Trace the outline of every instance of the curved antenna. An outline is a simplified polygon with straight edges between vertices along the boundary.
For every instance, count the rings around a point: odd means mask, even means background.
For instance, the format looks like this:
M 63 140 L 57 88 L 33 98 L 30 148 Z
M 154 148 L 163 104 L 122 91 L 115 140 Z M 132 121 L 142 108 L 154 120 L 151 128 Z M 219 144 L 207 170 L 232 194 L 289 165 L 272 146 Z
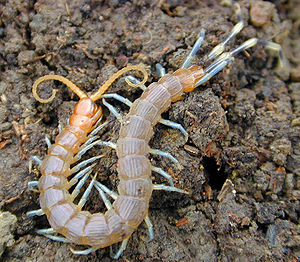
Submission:
M 32 91 L 34 98 L 38 101 L 42 103 L 47 103 L 52 102 L 55 96 L 58 91 L 57 89 L 53 89 L 52 94 L 48 99 L 44 99 L 39 96 L 38 91 L 38 86 L 43 82 L 49 80 L 55 80 L 59 81 L 63 83 L 75 93 L 80 99 L 88 97 L 94 101 L 98 100 L 102 95 L 112 84 L 115 80 L 123 74 L 127 72 L 132 70 L 136 70 L 142 72 L 144 78 L 140 83 L 136 84 L 132 82 L 128 79 L 125 80 L 127 84 L 133 87 L 138 87 L 145 84 L 148 78 L 148 75 L 144 67 L 135 65 L 130 65 L 120 70 L 114 74 L 99 88 L 97 92 L 89 96 L 73 83 L 65 77 L 57 75 L 46 75 L 37 79 L 33 84 Z
M 129 71 L 135 70 L 139 71 L 143 73 L 143 79 L 140 83 L 136 84 L 135 84 L 128 79 L 126 78 L 125 80 L 127 84 L 133 87 L 138 87 L 145 84 L 148 78 L 148 75 L 144 67 L 136 65 L 129 65 L 124 68 L 120 70 L 114 74 L 99 88 L 97 92 L 96 92 L 90 96 L 90 99 L 94 101 L 98 100 L 102 95 L 112 84 L 115 80 L 123 74 Z
M 59 81 L 63 83 L 75 93 L 81 99 L 89 96 L 84 92 L 72 82 L 66 78 L 62 76 L 56 75 L 46 75 L 44 76 L 39 78 L 35 81 L 33 85 L 32 90 L 33 95 L 36 100 L 42 103 L 47 103 L 52 102 L 55 97 L 57 92 L 58 92 L 58 89 L 53 89 L 52 94 L 48 99 L 44 99 L 39 96 L 38 91 L 38 86 L 43 82 L 49 80 L 55 80 Z

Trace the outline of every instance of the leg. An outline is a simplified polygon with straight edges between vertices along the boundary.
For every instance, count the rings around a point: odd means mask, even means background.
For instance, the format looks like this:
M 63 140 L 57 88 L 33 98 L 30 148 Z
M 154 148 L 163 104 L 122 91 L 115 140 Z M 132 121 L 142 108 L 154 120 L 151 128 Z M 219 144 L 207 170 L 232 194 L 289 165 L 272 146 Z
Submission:
M 156 72 L 159 77 L 161 77 L 165 75 L 166 74 L 166 70 L 165 69 L 161 64 L 157 63 L 156 66 Z
M 241 45 L 237 48 L 230 52 L 229 53 L 230 56 L 234 56 L 239 53 L 258 44 L 265 46 L 265 48 L 278 52 L 279 67 L 283 67 L 284 65 L 284 58 L 282 52 L 281 46 L 280 45 L 273 42 L 262 40 L 256 38 L 252 38 L 246 41 Z
M 150 242 L 154 237 L 153 225 L 149 217 L 149 216 L 148 214 L 145 218 L 145 220 L 144 220 L 148 228 L 148 236 L 147 238 L 143 237 L 140 238 L 146 242 Z
M 117 193 L 109 189 L 109 188 L 97 181 L 96 180 L 96 185 L 107 194 L 112 198 L 115 200 L 117 199 L 118 195 Z
M 129 238 L 129 237 L 123 240 L 119 249 L 116 254 L 114 254 L 112 253 L 112 249 L 110 246 L 111 250 L 110 248 L 110 254 L 111 258 L 116 259 L 117 259 L 121 256 L 123 252 L 126 248 Z
M 82 149 L 82 146 L 79 152 L 78 152 L 74 158 L 77 161 L 81 159 L 82 155 L 84 155 L 88 150 L 97 145 L 102 146 L 106 146 L 110 147 L 114 149 L 116 149 L 116 144 L 111 142 L 101 141 L 102 140 L 98 140 L 94 142 L 89 144 L 89 145 L 84 146 Z M 82 164 L 84 162 L 83 160 Z M 102 154 L 101 157 L 103 156 Z
M 95 174 L 95 175 L 90 183 L 88 187 L 85 191 L 80 200 L 78 204 L 79 208 L 82 209 L 85 204 L 95 182 L 97 174 Z
M 40 216 L 44 215 L 44 213 L 42 209 L 37 209 L 39 210 L 35 210 L 27 212 L 26 215 L 27 217 Z
M 69 182 L 69 187 L 68 189 L 77 183 L 80 178 L 82 177 L 93 168 L 96 164 L 97 163 L 95 163 L 91 165 L 82 170 L 73 177 Z
M 177 168 L 181 170 L 182 168 L 182 167 L 176 158 L 173 157 L 170 153 L 155 149 L 150 149 L 149 153 L 156 155 L 158 155 L 169 158 L 169 160 L 170 160 L 174 163 L 176 164 Z
M 106 196 L 104 192 L 98 185 L 97 183 L 95 186 L 99 193 L 107 209 L 110 210 L 112 208 L 112 204 L 111 203 Z
M 170 185 L 170 186 L 174 187 L 173 179 L 171 175 L 164 171 L 160 168 L 152 166 L 151 169 L 153 171 L 161 175 L 168 180 L 168 181 Z
M 102 155 L 94 157 L 93 157 L 81 162 L 71 169 L 71 174 L 73 174 L 77 172 L 82 168 L 91 163 L 104 156 Z
M 104 122 L 105 123 L 98 125 L 99 124 L 94 125 L 97 127 L 89 134 L 88 138 L 94 137 L 95 135 L 96 134 L 110 122 Z
M 31 156 L 29 161 L 28 164 L 29 172 L 31 173 L 32 171 L 32 167 L 34 161 L 39 167 L 40 167 L 42 163 L 42 160 L 37 156 Z
M 203 29 L 199 32 L 198 38 L 192 49 L 182 65 L 181 68 L 187 68 L 191 65 L 191 61 L 192 61 L 195 55 L 198 51 L 200 48 L 205 37 L 205 30 Z
M 29 181 L 28 184 L 28 190 L 36 192 L 40 192 L 36 189 L 34 188 L 37 187 L 39 182 L 40 181 Z
M 91 170 L 89 170 L 80 180 L 78 184 L 76 186 L 71 195 L 71 197 L 73 200 L 77 197 L 80 192 L 80 190 L 83 186 L 86 181 L 86 180 L 91 172 L 93 171 Z
M 206 82 L 219 72 L 225 68 L 232 60 L 233 62 L 233 58 L 231 57 L 232 58 L 227 58 L 227 59 L 222 61 L 222 60 L 211 67 L 211 70 L 207 70 L 206 74 L 194 85 L 197 87 L 201 85 Z
M 52 240 L 65 243 L 70 243 L 70 242 L 67 238 L 59 236 L 52 235 L 46 234 L 44 234 L 44 236 Z
M 45 135 L 45 139 L 48 149 L 51 145 L 51 141 L 48 135 Z
M 163 190 L 167 191 L 176 192 L 180 193 L 189 194 L 188 192 L 172 186 L 168 186 L 161 184 L 156 184 L 158 185 L 153 185 L 153 189 L 156 190 Z
M 74 250 L 74 249 L 70 247 L 71 252 L 76 255 L 87 255 L 97 250 L 99 248 L 90 248 L 83 250 Z
M 36 231 L 37 233 L 45 236 L 46 237 L 55 241 L 66 243 L 70 243 L 70 241 L 64 237 L 59 236 L 55 236 L 53 235 L 55 232 L 53 228 L 50 228 L 46 229 L 41 229 Z
M 99 138 L 99 136 L 95 136 L 97 135 L 93 136 L 90 136 L 92 137 L 88 138 L 86 142 L 81 145 L 79 151 L 79 153 L 81 149 L 85 148 L 85 147 L 93 142 Z
M 55 232 L 53 228 L 50 228 L 46 229 L 41 229 L 35 231 L 39 234 L 54 234 Z
M 162 119 L 159 120 L 159 124 L 160 123 L 164 125 L 168 126 L 172 128 L 177 129 L 184 135 L 186 143 L 188 139 L 188 134 L 186 130 L 184 129 L 182 125 L 172 121 L 160 118 Z
M 59 123 L 58 126 L 59 133 L 61 133 L 64 127 L 63 128 L 63 124 Z
M 130 107 L 131 107 L 132 103 L 131 101 L 126 98 L 122 97 L 121 95 L 114 93 L 110 94 L 105 94 L 100 97 L 105 98 L 113 98 L 125 104 Z
M 123 118 L 121 114 L 110 104 L 105 101 L 105 99 L 102 99 L 103 104 L 107 107 L 112 114 L 116 117 L 119 122 L 122 122 L 122 118 Z
M 103 119 L 103 115 L 100 116 L 100 117 L 94 125 L 93 128 L 94 129 L 101 125 L 102 119 Z

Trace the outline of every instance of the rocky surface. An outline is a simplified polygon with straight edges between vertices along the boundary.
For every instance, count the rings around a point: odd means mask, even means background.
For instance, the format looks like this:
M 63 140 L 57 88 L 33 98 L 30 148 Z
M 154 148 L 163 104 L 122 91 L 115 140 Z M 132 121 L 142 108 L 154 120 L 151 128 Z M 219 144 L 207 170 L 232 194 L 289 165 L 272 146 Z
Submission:
M 158 124 L 150 146 L 170 152 L 178 159 L 184 168 L 181 172 L 165 158 L 151 156 L 151 162 L 172 174 L 176 185 L 190 192 L 188 196 L 165 192 L 154 192 L 150 207 L 149 214 L 154 225 L 155 237 L 151 243 L 142 242 L 139 236 L 148 232 L 143 224 L 134 233 L 120 261 L 300 261 L 299 242 L 300 155 L 299 142 L 300 115 L 299 106 L 299 56 L 300 52 L 299 29 L 300 22 L 298 1 L 239 1 L 246 27 L 235 39 L 229 42 L 227 49 L 233 49 L 246 40 L 253 37 L 276 42 L 282 46 L 286 61 L 284 68 L 276 69 L 277 60 L 275 52 L 268 52 L 261 46 L 257 46 L 239 55 L 232 64 L 207 83 L 190 93 L 185 94 L 181 100 L 173 104 L 163 117 L 182 124 L 190 135 L 187 144 L 180 132 Z M 33 98 L 31 90 L 34 80 L 46 74 L 58 74 L 67 77 L 86 92 L 93 92 L 115 72 L 128 64 L 143 64 L 150 74 L 148 83 L 158 80 L 155 70 L 155 63 L 161 63 L 170 73 L 179 68 L 202 28 L 206 29 L 206 38 L 194 62 L 206 66 L 205 55 L 223 39 L 237 21 L 232 9 L 217 1 L 147 0 L 117 1 L 63 1 L 49 0 L 37 1 L 9 0 L 0 2 L 0 171 L 0 208 L 7 216 L 0 228 L 2 261 L 110 261 L 108 248 L 101 249 L 91 255 L 78 257 L 69 251 L 69 245 L 53 241 L 36 234 L 34 230 L 49 227 L 46 217 L 26 218 L 25 212 L 38 208 L 38 194 L 27 190 L 27 181 L 39 179 L 38 169 L 28 172 L 28 160 L 33 154 L 42 157 L 46 154 L 45 134 L 49 135 L 53 141 L 58 132 L 57 124 L 66 122 L 78 98 L 60 83 L 52 82 L 42 85 L 41 96 L 48 97 L 54 87 L 60 89 L 54 101 L 48 104 L 40 104 Z M 106 148 L 96 148 L 87 153 L 86 158 L 105 153 L 97 166 L 100 181 L 112 189 L 118 185 L 115 152 Z M 105 110 L 105 118 L 111 122 L 100 134 L 102 140 L 115 142 L 118 137 L 119 123 Z M 117 92 L 133 101 L 140 96 L 141 91 L 119 81 L 109 89 L 109 93 Z M 94 189 L 87 203 L 86 209 L 95 212 L 103 211 L 104 206 Z M 112 104 L 124 115 L 128 110 L 126 106 L 112 100 Z M 159 183 L 166 181 L 154 174 L 153 179 Z

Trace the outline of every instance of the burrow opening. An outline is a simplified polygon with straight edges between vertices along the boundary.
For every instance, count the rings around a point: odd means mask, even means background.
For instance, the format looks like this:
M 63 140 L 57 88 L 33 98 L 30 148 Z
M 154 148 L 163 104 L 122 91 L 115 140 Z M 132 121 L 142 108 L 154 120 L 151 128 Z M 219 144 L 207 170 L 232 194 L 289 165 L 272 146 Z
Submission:
M 223 165 L 221 166 L 218 165 L 214 157 L 204 157 L 203 160 L 203 164 L 206 176 L 207 176 L 208 180 L 208 184 L 212 189 L 220 191 L 222 187 L 228 176 L 225 172 L 225 168 Z

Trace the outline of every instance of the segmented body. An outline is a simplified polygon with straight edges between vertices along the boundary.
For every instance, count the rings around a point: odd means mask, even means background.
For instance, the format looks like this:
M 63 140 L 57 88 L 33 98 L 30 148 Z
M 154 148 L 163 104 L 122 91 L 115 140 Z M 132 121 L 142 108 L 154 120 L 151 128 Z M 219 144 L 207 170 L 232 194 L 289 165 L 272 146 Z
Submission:
M 90 232 L 94 225 L 94 220 L 100 218 L 96 214 L 92 215 L 87 212 L 81 211 L 79 207 L 74 204 L 71 196 L 68 190 L 70 187 L 67 177 L 71 175 L 71 170 L 70 165 L 75 162 L 74 156 L 79 150 L 80 145 L 86 141 L 88 133 L 92 130 L 95 123 L 102 115 L 102 109 L 97 106 L 90 98 L 83 98 L 76 105 L 73 113 L 70 118 L 69 123 L 56 138 L 54 143 L 48 150 L 47 155 L 43 161 L 40 169 L 42 175 L 39 182 L 40 200 L 40 206 L 46 215 L 51 226 L 55 231 L 62 234 L 75 243 L 89 244 L 94 242 L 93 236 Z M 103 214 L 100 219 L 105 220 Z
M 39 181 L 40 199 L 40 205 L 47 217 L 52 228 L 57 232 L 63 235 L 72 242 L 81 245 L 87 245 L 97 248 L 108 246 L 128 238 L 145 218 L 148 213 L 149 202 L 153 188 L 151 177 L 151 165 L 147 155 L 149 151 L 148 143 L 153 134 L 153 127 L 161 117 L 161 113 L 165 111 L 173 101 L 177 101 L 183 93 L 192 90 L 195 83 L 203 73 L 202 68 L 194 66 L 189 69 L 179 69 L 174 74 L 165 76 L 156 83 L 152 83 L 133 104 L 121 127 L 119 140 L 117 141 L 118 169 L 120 182 L 118 187 L 119 195 L 113 204 L 113 208 L 104 213 L 91 214 L 87 211 L 83 211 L 73 203 L 73 199 L 68 191 L 69 185 L 67 178 L 71 174 L 70 165 L 75 162 L 74 156 L 79 150 L 81 144 L 86 141 L 87 135 L 93 128 L 94 124 L 103 113 L 90 98 L 83 98 L 78 102 L 67 126 L 63 130 L 55 139 L 55 143 L 50 147 L 41 167 L 42 176 Z

